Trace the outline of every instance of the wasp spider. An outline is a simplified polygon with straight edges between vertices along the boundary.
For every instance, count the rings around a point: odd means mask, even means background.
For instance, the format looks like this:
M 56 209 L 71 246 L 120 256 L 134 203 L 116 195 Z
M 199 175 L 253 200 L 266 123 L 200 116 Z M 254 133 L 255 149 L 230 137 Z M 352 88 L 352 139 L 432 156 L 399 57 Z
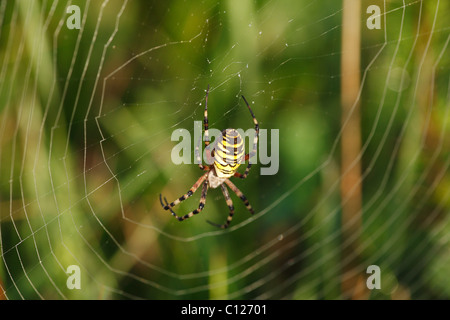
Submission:
M 214 160 L 213 165 L 202 165 L 199 153 L 199 146 L 197 145 L 195 149 L 195 155 L 200 168 L 204 171 L 206 171 L 184 195 L 169 204 L 164 197 L 164 204 L 160 194 L 160 201 L 163 208 L 170 211 L 175 218 L 180 221 L 185 220 L 202 211 L 205 205 L 208 188 L 216 188 L 220 186 L 229 210 L 229 215 L 225 223 L 221 225 L 208 221 L 211 225 L 224 229 L 228 227 L 234 215 L 234 207 L 228 191 L 227 185 L 243 202 L 252 215 L 254 212 L 245 195 L 228 179 L 233 176 L 244 179 L 248 176 L 251 167 L 251 163 L 249 162 L 245 171 L 243 174 L 237 172 L 239 165 L 243 162 L 249 160 L 252 156 L 256 154 L 259 132 L 259 125 L 250 106 L 243 95 L 242 97 L 248 108 L 253 119 L 255 130 L 255 134 L 253 144 L 253 151 L 249 154 L 245 154 L 244 145 L 244 140 L 236 129 L 226 129 L 222 131 L 222 139 L 218 139 L 212 146 L 215 146 L 211 152 L 208 130 L 207 106 L 209 89 L 209 84 L 205 96 L 204 122 L 205 148 L 208 163 L 212 163 L 212 156 Z M 178 216 L 172 209 L 172 208 L 193 195 L 200 186 L 202 186 L 201 198 L 197 209 L 183 216 Z

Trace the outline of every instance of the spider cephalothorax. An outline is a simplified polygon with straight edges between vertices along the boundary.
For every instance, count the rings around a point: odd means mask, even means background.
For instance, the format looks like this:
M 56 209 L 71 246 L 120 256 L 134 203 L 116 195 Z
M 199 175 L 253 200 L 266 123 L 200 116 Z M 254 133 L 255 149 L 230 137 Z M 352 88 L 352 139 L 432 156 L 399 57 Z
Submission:
M 209 86 L 207 87 L 205 102 L 204 119 L 205 150 L 208 160 L 214 157 L 214 161 L 212 165 L 202 165 L 199 153 L 199 147 L 196 145 L 195 152 L 196 158 L 200 168 L 206 172 L 200 177 L 187 193 L 169 204 L 164 197 L 165 205 L 160 194 L 160 201 L 163 208 L 170 211 L 174 217 L 181 221 L 185 220 L 202 211 L 205 205 L 207 192 L 208 188 L 216 188 L 220 186 L 229 209 L 229 215 L 226 222 L 220 225 L 207 221 L 213 225 L 222 228 L 228 228 L 234 214 L 234 208 L 233 203 L 229 195 L 226 185 L 242 200 L 252 215 L 254 212 L 244 194 L 228 179 L 234 176 L 242 179 L 246 179 L 252 164 L 249 162 L 243 175 L 237 172 L 237 170 L 240 164 L 250 158 L 256 153 L 259 131 L 259 125 L 250 106 L 244 97 L 242 97 L 248 108 L 253 119 L 255 130 L 255 135 L 253 143 L 253 151 L 249 154 L 245 154 L 244 144 L 244 140 L 237 130 L 233 129 L 229 129 L 223 130 L 221 138 L 214 143 L 214 147 L 212 151 L 208 148 L 210 143 L 209 139 L 207 109 Z M 200 186 L 202 184 L 202 190 L 201 197 L 198 208 L 183 216 L 178 216 L 171 208 L 190 197 Z

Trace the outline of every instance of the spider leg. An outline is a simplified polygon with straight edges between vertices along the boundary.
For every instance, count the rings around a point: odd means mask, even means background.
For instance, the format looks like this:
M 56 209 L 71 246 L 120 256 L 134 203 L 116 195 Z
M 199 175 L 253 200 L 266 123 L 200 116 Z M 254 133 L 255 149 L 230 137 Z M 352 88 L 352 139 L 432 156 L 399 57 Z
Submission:
M 204 181 L 203 184 L 201 197 L 198 208 L 187 214 L 183 216 L 178 216 L 172 209 L 169 205 L 166 199 L 167 198 L 164 198 L 166 205 L 172 214 L 178 221 L 182 221 L 185 220 L 202 211 L 205 205 L 207 192 L 208 186 L 207 181 Z M 160 200 L 162 205 L 164 206 L 163 201 L 162 203 L 161 194 L 160 196 Z
M 205 101 L 204 120 L 204 128 L 205 150 L 207 157 L 207 165 L 211 164 L 211 152 L 208 147 L 210 143 L 208 125 L 207 106 L 209 90 L 209 85 L 208 85 L 206 93 Z M 196 146 L 195 150 L 195 154 L 197 162 L 201 170 L 209 170 L 209 167 L 202 164 L 202 160 L 200 156 L 199 149 L 199 147 L 202 143 L 200 138 Z
M 205 102 L 204 119 L 204 128 L 205 134 L 204 132 L 205 138 L 205 144 L 206 148 L 208 146 L 210 142 L 209 138 L 208 123 L 207 108 L 209 89 L 209 83 L 207 89 L 206 93 Z
M 160 200 L 161 204 L 164 209 L 164 210 L 168 210 L 173 207 L 177 205 L 181 202 L 192 196 L 201 184 L 206 180 L 208 173 L 205 173 L 200 177 L 190 189 L 187 193 L 182 196 L 169 204 L 170 203 L 163 204 L 161 194 L 160 195 Z
M 231 199 L 227 189 L 225 185 L 223 183 L 221 186 L 222 191 L 226 201 L 227 205 L 229 209 L 229 215 L 225 223 L 221 225 L 214 223 L 208 220 L 206 221 L 210 224 L 214 226 L 219 228 L 224 229 L 228 228 L 228 227 L 232 220 L 234 213 L 234 208 L 233 203 Z
M 243 193 L 228 179 L 226 179 L 225 182 L 230 189 L 244 202 L 244 204 L 249 212 L 253 215 L 254 213 L 254 211 L 252 207 L 249 203 L 249 202 Z
M 247 166 L 245 171 L 244 174 L 238 173 L 240 172 L 235 172 L 234 175 L 234 177 L 237 177 L 243 179 L 247 178 L 248 175 L 252 165 L 250 162 Z M 248 160 L 248 153 L 246 156 L 246 160 Z
M 211 145 L 211 144 L 205 147 L 206 160 L 206 164 L 208 165 L 203 165 L 199 150 L 199 145 L 201 145 L 201 140 L 199 140 L 196 146 L 194 151 L 196 159 L 196 161 L 198 164 L 200 169 L 204 171 L 206 171 L 210 170 L 210 169 L 209 165 L 213 164 L 214 161 L 213 156 L 213 152 L 211 152 L 211 147 L 214 145 Z
M 160 193 L 160 202 L 163 207 L 163 208 L 167 207 L 175 218 L 176 218 L 180 221 L 181 221 L 179 216 L 176 215 L 176 214 L 169 205 L 167 200 L 165 196 L 164 198 L 165 204 L 165 206 L 162 200 L 162 197 Z
M 201 141 L 200 138 L 195 148 L 194 154 L 195 153 L 196 160 L 200 169 L 206 171 L 210 170 L 209 169 L 209 167 L 207 164 L 206 166 L 202 164 L 202 160 L 200 156 L 199 149 L 199 145 L 201 145 Z M 205 150 L 207 154 L 207 157 L 209 154 L 209 150 Z
M 245 155 L 244 161 L 246 161 L 253 157 L 255 155 L 256 155 L 257 150 L 257 146 L 259 134 L 259 124 L 249 104 L 243 95 L 242 97 L 248 108 L 252 116 L 255 127 L 255 134 L 253 144 L 253 149 L 251 153 Z M 248 176 L 252 163 L 249 161 L 248 165 L 243 175 L 237 172 L 233 175 L 239 178 L 244 179 Z

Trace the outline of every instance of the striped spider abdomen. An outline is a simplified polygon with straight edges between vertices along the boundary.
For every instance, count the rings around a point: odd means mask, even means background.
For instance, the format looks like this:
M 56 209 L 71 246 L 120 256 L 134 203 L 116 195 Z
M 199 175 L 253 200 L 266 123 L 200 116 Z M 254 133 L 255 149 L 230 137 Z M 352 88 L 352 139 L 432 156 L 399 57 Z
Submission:
M 234 175 L 238 168 L 241 163 L 244 162 L 245 154 L 244 141 L 242 137 L 237 130 L 233 129 L 226 129 L 222 131 L 222 139 L 217 142 L 214 151 L 214 165 L 215 171 L 218 177 L 223 178 L 228 178 Z

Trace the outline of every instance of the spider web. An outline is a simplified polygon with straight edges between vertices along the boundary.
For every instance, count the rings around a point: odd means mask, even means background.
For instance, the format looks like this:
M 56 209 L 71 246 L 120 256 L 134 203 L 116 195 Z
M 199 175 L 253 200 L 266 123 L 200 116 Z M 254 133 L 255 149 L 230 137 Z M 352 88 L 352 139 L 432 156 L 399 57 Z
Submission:
M 206 1 L 199 3 L 143 1 L 1 1 L 0 5 L 0 238 L 0 297 L 8 299 L 137 299 L 341 299 L 342 266 L 358 255 L 360 273 L 372 264 L 381 267 L 381 289 L 370 291 L 366 298 L 413 299 L 450 298 L 450 284 L 446 272 L 450 257 L 449 116 L 450 96 L 448 2 L 435 0 L 362 1 L 360 89 L 357 100 L 361 107 L 362 145 L 358 157 L 362 162 L 361 178 L 363 231 L 359 240 L 360 250 L 351 257 L 342 257 L 342 249 L 352 244 L 342 240 L 341 207 L 349 199 L 341 198 L 340 146 L 342 133 L 349 123 L 340 119 L 341 56 L 342 2 L 333 0 L 283 1 Z M 206 219 L 223 224 L 229 212 L 219 189 L 209 190 L 204 211 L 181 224 L 160 207 L 159 193 L 171 201 L 185 193 L 202 173 L 195 164 L 176 165 L 171 161 L 172 133 L 183 128 L 194 134 L 194 121 L 202 121 L 207 84 L 211 86 L 208 103 L 209 125 L 214 128 L 250 128 L 254 125 L 240 96 L 245 95 L 270 142 L 271 129 L 279 129 L 279 171 L 274 175 L 260 175 L 261 163 L 253 166 L 247 179 L 234 181 L 250 201 L 256 213 L 251 217 L 238 197 L 231 193 L 236 213 L 228 230 L 219 230 L 206 223 Z M 368 30 L 366 7 L 375 4 L 381 8 L 381 29 Z M 81 289 L 69 289 L 66 284 L 68 265 L 80 266 Z M 80 30 L 67 28 L 67 6 L 80 6 Z M 183 215 L 198 207 L 200 191 L 173 209 Z M 269 142 L 269 155 L 276 147 Z

